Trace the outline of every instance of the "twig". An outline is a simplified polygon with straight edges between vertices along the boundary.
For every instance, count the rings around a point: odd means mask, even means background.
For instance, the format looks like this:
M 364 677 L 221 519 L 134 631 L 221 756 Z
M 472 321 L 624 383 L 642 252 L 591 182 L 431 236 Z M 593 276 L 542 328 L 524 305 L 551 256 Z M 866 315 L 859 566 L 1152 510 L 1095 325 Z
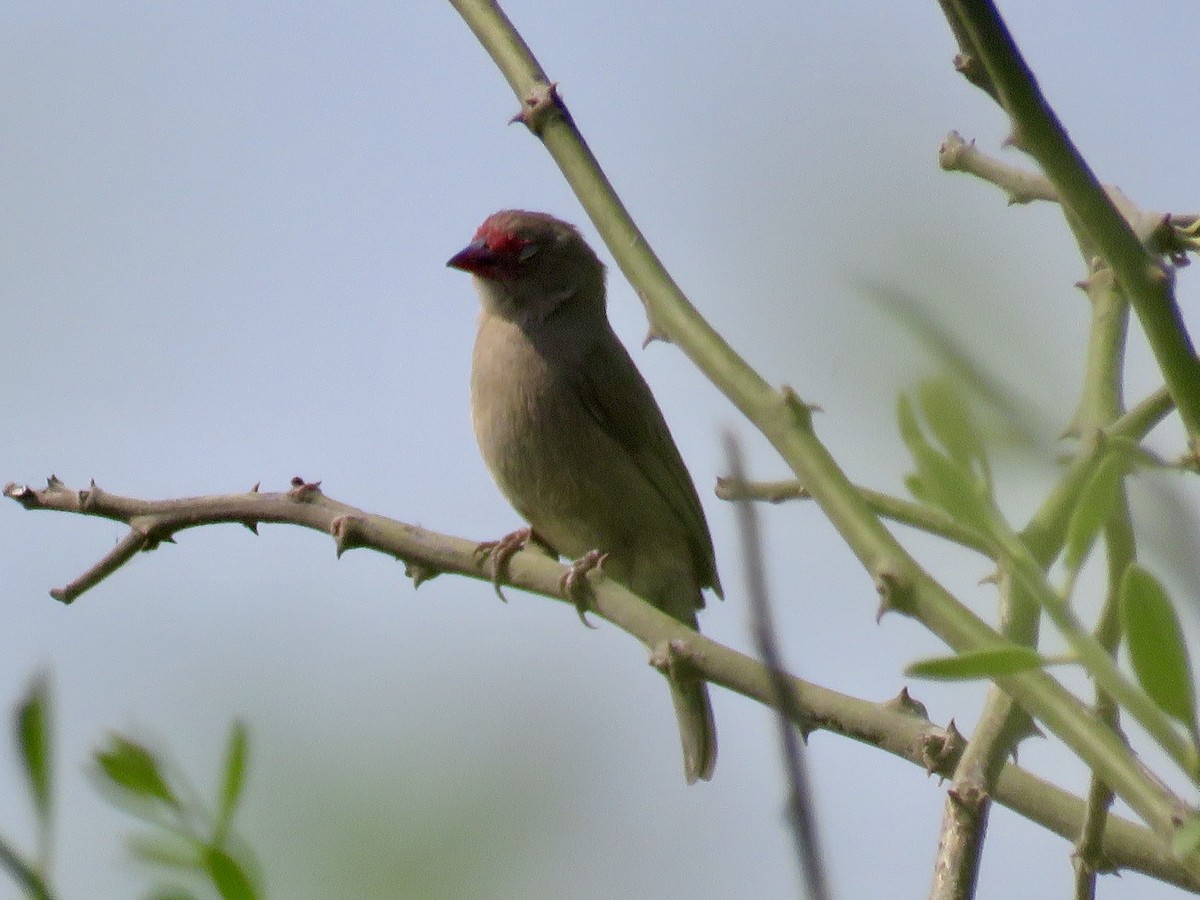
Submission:
M 991 557 L 994 552 L 990 543 L 979 531 L 961 523 L 940 509 L 900 498 L 865 487 L 857 488 L 874 513 L 882 517 L 946 539 L 953 543 Z M 761 482 L 749 482 L 739 485 L 731 479 L 718 477 L 715 492 L 718 498 L 731 501 L 750 500 L 778 503 L 793 499 L 812 499 L 812 494 L 797 480 L 788 480 Z
M 808 897 L 812 900 L 828 900 L 829 890 L 819 839 L 814 802 L 800 740 L 794 722 L 801 720 L 800 710 L 788 686 L 788 680 L 776 640 L 766 585 L 764 554 L 758 520 L 754 505 L 744 496 L 736 505 L 746 576 L 746 593 L 756 649 L 770 676 L 778 717 L 783 756 L 790 789 L 788 809 L 801 872 Z M 740 447 L 733 433 L 726 433 L 724 441 L 731 484 L 744 489 L 745 471 Z
M 1027 713 L 996 685 L 989 688 L 979 722 L 956 767 L 945 805 L 930 895 L 931 900 L 965 900 L 974 896 L 992 802 L 996 793 L 997 780 L 1020 740 L 1034 731 Z M 999 579 L 1001 630 L 1013 641 L 1024 646 L 1036 647 L 1039 622 L 1039 609 L 1003 569 Z
M 8 844 L 4 839 L 0 837 L 0 869 L 8 872 L 12 877 L 33 900 L 54 900 L 54 896 L 42 876 L 25 862 Z
M 943 170 L 967 173 L 992 184 L 1004 191 L 1010 204 L 1024 204 L 1036 201 L 1062 203 L 1059 191 L 1045 175 L 1009 164 L 978 149 L 973 141 L 967 141 L 955 130 L 943 140 L 938 152 L 939 164 Z M 1195 233 L 1198 219 L 1197 214 L 1167 214 L 1141 210 L 1118 187 L 1104 184 L 1103 189 L 1112 203 L 1150 253 L 1166 255 L 1177 265 L 1187 265 L 1186 253 L 1200 250 Z M 1069 224 L 1080 238 L 1086 262 L 1098 249 L 1079 229 L 1079 221 L 1064 208 Z

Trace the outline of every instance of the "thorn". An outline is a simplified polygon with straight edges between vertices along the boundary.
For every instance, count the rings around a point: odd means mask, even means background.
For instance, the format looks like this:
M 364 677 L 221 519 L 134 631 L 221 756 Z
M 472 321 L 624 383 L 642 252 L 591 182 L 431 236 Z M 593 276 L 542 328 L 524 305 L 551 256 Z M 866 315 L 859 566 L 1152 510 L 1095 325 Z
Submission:
M 651 325 L 648 329 L 641 345 L 642 349 L 647 348 L 650 344 L 655 342 L 672 343 L 669 337 L 663 332 Z
M 250 490 L 251 493 L 258 493 L 260 489 L 260 482 L 257 480 Z
M 928 721 L 929 717 L 926 705 L 912 697 L 908 690 L 907 686 L 904 686 L 897 696 L 885 702 L 883 706 L 888 709 Z
M 259 536 L 258 526 L 258 522 L 254 520 L 244 520 L 240 523 L 255 535 Z
M 440 575 L 441 571 L 425 565 L 421 563 L 413 563 L 405 561 L 405 575 L 411 579 L 413 583 L 414 590 L 418 588 L 424 583 Z

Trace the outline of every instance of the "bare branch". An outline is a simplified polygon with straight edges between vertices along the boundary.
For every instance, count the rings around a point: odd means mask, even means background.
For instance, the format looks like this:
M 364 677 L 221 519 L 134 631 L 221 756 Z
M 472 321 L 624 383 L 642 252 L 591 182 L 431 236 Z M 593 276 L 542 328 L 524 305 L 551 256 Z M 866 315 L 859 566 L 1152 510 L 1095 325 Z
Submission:
M 341 550 L 357 547 L 373 549 L 407 562 L 407 574 L 417 583 L 439 572 L 454 572 L 491 583 L 493 573 L 477 542 L 434 532 L 331 500 L 314 484 L 296 478 L 290 491 L 277 493 L 250 492 L 153 501 L 120 496 L 91 487 L 88 491 L 73 491 L 54 478 L 45 490 L 9 483 L 3 493 L 31 510 L 50 510 L 93 516 L 129 523 L 140 517 L 151 517 L 165 534 L 206 524 L 268 522 L 298 525 L 330 533 Z M 824 730 L 872 745 L 910 761 L 932 774 L 951 776 L 964 744 L 956 731 L 931 724 L 921 707 L 904 693 L 895 701 L 879 704 L 842 694 L 788 675 L 786 683 L 798 709 L 796 725 L 809 731 Z M 614 582 L 589 574 L 595 613 L 652 647 L 667 641 L 698 676 L 770 707 L 776 702 L 769 672 L 760 662 L 701 635 L 658 610 Z M 1009 763 L 994 788 L 996 800 L 1069 840 L 1079 833 L 1085 812 L 1085 801 Z M 1152 831 L 1123 818 L 1111 816 L 1103 838 L 1103 853 L 1115 868 L 1139 871 L 1200 894 L 1200 879 L 1194 878 Z M 509 585 L 560 601 L 564 567 L 537 549 L 514 553 L 505 570 Z
M 859 492 L 875 514 L 943 538 L 989 557 L 994 557 L 994 549 L 979 531 L 963 524 L 940 509 L 900 498 L 865 487 L 858 487 Z M 718 477 L 715 492 L 718 498 L 731 501 L 749 500 L 779 503 L 794 499 L 812 499 L 812 494 L 797 480 L 736 483 L 733 479 Z

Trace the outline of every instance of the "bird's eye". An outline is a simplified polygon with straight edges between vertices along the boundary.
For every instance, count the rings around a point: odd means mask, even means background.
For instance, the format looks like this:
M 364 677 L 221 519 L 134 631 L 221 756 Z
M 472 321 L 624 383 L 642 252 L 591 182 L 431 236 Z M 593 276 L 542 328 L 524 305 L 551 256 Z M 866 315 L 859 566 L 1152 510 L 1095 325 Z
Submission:
M 527 261 L 536 255 L 540 248 L 537 244 L 530 243 L 522 247 L 518 255 L 519 261 L 523 263 Z

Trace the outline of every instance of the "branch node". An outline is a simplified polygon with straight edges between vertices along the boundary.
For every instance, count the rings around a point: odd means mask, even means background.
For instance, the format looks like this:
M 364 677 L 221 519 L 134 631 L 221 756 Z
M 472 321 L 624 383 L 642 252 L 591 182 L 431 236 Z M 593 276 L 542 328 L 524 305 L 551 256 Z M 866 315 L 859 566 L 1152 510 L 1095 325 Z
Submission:
M 12 499 L 19 503 L 22 507 L 28 510 L 36 508 L 38 505 L 37 491 L 26 485 L 20 485 L 14 482 L 10 482 L 5 485 L 3 492 L 4 496 Z
M 984 786 L 971 782 L 963 782 L 954 785 L 948 789 L 947 794 L 953 803 L 970 810 L 977 810 L 989 799 L 989 795 Z
M 784 384 L 779 391 L 788 410 L 796 419 L 799 426 L 807 430 L 811 428 L 812 413 L 823 411 L 820 406 L 816 404 L 805 402 L 790 385 Z
M 330 532 L 335 541 L 336 554 L 339 559 L 348 550 L 364 546 L 363 527 L 365 520 L 361 516 L 349 515 L 342 515 L 335 518 L 330 525 Z
M 307 482 L 300 476 L 296 476 L 291 479 L 291 489 L 286 493 L 289 498 L 298 502 L 311 502 L 322 495 L 320 488 L 321 481 Z
M 534 85 L 524 97 L 521 110 L 509 120 L 509 124 L 520 123 L 525 125 L 531 132 L 540 138 L 547 124 L 555 118 L 560 118 L 569 122 L 570 116 L 557 90 L 557 82 L 550 83 L 542 82 Z
M 895 611 L 908 615 L 912 614 L 913 584 L 897 570 L 889 566 L 882 566 L 877 572 L 875 578 L 875 586 L 880 598 L 876 620 L 877 624 L 887 612 Z
M 942 777 L 951 772 L 966 745 L 965 740 L 952 719 L 945 728 L 932 727 L 920 735 L 919 754 L 928 775 L 937 774 Z
M 696 669 L 692 658 L 696 651 L 686 640 L 680 639 L 661 640 L 652 648 L 647 663 L 672 681 L 677 683 L 688 678 Z

